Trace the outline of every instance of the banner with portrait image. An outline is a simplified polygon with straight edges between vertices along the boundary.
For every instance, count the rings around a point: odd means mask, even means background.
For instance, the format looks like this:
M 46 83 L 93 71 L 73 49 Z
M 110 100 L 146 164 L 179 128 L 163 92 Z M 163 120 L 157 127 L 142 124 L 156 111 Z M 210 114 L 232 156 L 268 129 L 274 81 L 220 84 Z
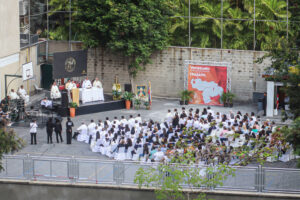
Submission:
M 188 64 L 188 80 L 187 89 L 194 91 L 193 99 L 189 102 L 192 104 L 216 105 L 223 105 L 220 98 L 223 92 L 227 92 L 227 66 L 216 66 L 202 65 L 198 65 Z

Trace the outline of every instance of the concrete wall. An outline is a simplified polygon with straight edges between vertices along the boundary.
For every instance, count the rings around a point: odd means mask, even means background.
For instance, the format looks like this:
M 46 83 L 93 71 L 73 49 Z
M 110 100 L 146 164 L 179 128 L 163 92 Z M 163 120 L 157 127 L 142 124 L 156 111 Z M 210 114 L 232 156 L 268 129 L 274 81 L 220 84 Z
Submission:
M 19 0 L 0 0 L 0 58 L 2 58 L 19 52 L 20 46 L 20 41 L 19 20 Z
M 266 83 L 262 77 L 264 69 L 269 64 L 269 60 L 260 65 L 255 63 L 255 60 L 265 54 L 266 52 L 233 50 L 207 49 L 180 47 L 170 47 L 165 50 L 152 55 L 152 64 L 148 64 L 145 71 L 139 72 L 134 82 L 134 85 L 144 85 L 151 81 L 153 95 L 165 97 L 178 97 L 180 91 L 184 89 L 184 61 L 187 60 L 213 61 L 220 62 L 228 62 L 232 63 L 231 74 L 231 84 L 232 92 L 236 94 L 239 100 L 246 101 L 251 100 L 253 92 L 262 92 L 266 91 Z M 99 77 L 103 83 L 105 92 L 111 92 L 111 88 L 114 81 L 114 77 L 118 75 L 119 81 L 123 87 L 125 83 L 130 83 L 127 67 L 129 62 L 126 57 L 112 53 L 101 48 L 89 49 L 88 56 L 88 75 L 90 79 L 94 79 L 95 77 Z
M 142 190 L 132 187 L 120 187 L 93 185 L 84 184 L 74 185 L 67 183 L 42 183 L 36 182 L 8 181 L 1 181 L 0 186 L 0 199 L 7 200 L 39 199 L 48 200 L 52 199 L 59 200 L 65 200 L 69 199 L 76 200 L 121 200 L 155 200 L 155 193 L 151 190 Z M 300 195 L 286 194 L 271 194 L 259 193 L 235 192 L 229 191 L 225 192 L 217 191 L 212 191 L 207 193 L 208 199 L 221 200 L 276 200 L 299 199 Z M 195 194 L 191 196 L 195 197 Z

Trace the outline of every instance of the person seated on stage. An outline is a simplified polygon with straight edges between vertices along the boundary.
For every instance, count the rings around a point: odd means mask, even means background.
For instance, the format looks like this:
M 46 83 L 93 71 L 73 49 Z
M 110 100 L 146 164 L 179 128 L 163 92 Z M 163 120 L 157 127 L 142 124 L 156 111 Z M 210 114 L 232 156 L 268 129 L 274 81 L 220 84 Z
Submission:
M 21 98 L 24 100 L 25 104 L 29 102 L 29 94 L 28 96 L 26 91 L 27 90 L 25 90 L 23 85 L 21 85 L 18 91 L 18 93 L 19 93 Z
M 61 98 L 61 92 L 60 92 L 58 87 L 56 83 L 57 82 L 54 82 L 51 88 L 51 95 L 50 93 L 51 99 L 57 99 Z
M 96 78 L 95 79 L 93 83 L 93 87 L 102 88 L 102 83 L 98 80 L 100 79 Z
M 11 100 L 20 99 L 20 98 L 16 92 L 15 93 L 14 89 L 11 89 L 11 91 L 9 95 L 11 99 Z
M 91 82 L 88 78 L 87 76 L 86 78 L 83 82 L 82 84 L 82 88 L 87 89 L 93 88 L 92 87 L 92 86 Z
M 52 101 L 47 99 L 47 97 L 45 97 L 41 102 L 41 106 L 47 108 L 52 108 Z

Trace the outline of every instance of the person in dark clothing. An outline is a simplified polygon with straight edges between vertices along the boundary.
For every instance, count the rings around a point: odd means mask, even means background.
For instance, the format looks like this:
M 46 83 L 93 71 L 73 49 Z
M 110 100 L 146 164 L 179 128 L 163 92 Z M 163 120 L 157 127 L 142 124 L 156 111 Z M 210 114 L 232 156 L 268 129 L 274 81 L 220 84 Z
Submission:
M 267 100 L 267 94 L 268 93 L 264 92 L 263 103 L 263 105 L 264 115 L 262 116 L 266 116 L 266 112 Z
M 56 121 L 54 127 L 54 131 L 55 129 L 57 143 L 59 143 L 59 136 L 61 140 L 61 142 L 63 142 L 62 135 L 62 127 L 61 123 L 59 119 L 56 119 Z
M 71 144 L 72 136 L 72 128 L 74 125 L 70 118 L 68 116 L 66 124 L 66 138 L 67 144 Z
M 172 124 L 173 128 L 177 127 L 179 124 L 179 118 L 178 114 L 175 114 L 174 119 L 173 117 Z
M 53 119 L 51 118 L 49 118 L 46 124 L 47 138 L 47 142 L 49 145 L 49 141 L 52 145 L 52 136 L 54 124 L 53 123 Z

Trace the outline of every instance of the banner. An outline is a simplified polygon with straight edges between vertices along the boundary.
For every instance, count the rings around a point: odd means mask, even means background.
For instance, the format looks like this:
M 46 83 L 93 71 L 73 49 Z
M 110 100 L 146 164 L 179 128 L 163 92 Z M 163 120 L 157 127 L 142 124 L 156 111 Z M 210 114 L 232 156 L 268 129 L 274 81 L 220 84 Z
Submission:
M 76 51 L 62 52 L 54 53 L 53 56 L 53 77 L 54 79 L 65 78 L 77 77 L 86 76 L 87 72 L 87 53 L 86 49 L 81 51 Z
M 222 105 L 220 99 L 222 93 L 227 91 L 227 67 L 198 65 L 191 65 L 191 63 L 188 67 L 188 90 L 194 91 L 194 95 L 192 100 L 189 102 L 192 104 L 218 105 Z

